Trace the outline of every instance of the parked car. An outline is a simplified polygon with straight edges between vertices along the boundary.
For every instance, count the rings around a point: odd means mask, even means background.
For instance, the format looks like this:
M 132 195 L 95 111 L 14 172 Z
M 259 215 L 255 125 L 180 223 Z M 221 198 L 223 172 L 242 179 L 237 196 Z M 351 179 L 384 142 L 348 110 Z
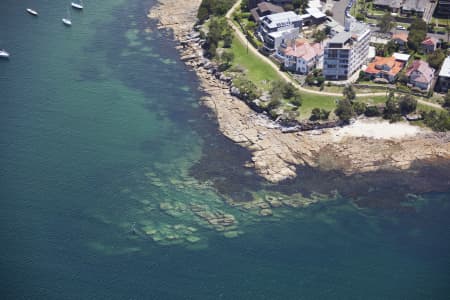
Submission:
M 397 29 L 402 30 L 406 30 L 406 28 L 405 27 L 401 25 L 397 25 L 396 28 Z

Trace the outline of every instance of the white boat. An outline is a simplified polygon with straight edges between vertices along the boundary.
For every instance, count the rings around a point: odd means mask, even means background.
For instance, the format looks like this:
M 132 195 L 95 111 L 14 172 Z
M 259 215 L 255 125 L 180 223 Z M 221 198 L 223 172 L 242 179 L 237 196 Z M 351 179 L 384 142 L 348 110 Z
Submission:
M 38 16 L 38 12 L 30 8 L 27 8 L 26 11 L 30 14 L 34 16 Z
M 71 6 L 76 9 L 81 9 L 79 10 L 83 9 L 83 4 L 82 0 L 80 0 L 80 2 L 79 3 L 75 2 L 71 2 Z
M 71 20 L 66 18 L 62 18 L 62 23 L 63 21 L 64 25 L 69 26 L 73 25 L 72 24 Z
M 66 18 L 62 18 L 62 20 L 63 24 L 67 26 L 71 26 L 72 24 L 70 16 L 70 12 L 68 9 L 67 13 L 67 17 Z
M 10 55 L 6 50 L 2 49 L 0 49 L 0 58 L 9 58 L 10 56 Z

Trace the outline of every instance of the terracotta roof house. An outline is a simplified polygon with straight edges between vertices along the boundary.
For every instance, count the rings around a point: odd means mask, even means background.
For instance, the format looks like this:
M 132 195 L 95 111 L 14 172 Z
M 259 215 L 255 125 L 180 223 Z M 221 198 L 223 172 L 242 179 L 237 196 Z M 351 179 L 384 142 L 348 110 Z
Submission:
M 408 76 L 410 85 L 420 88 L 420 89 L 428 91 L 433 81 L 434 77 L 435 69 L 430 67 L 428 63 L 424 61 L 420 60 L 416 60 L 407 68 L 406 75 Z
M 406 49 L 408 40 L 408 33 L 406 32 L 398 32 L 394 34 L 393 33 L 392 40 L 398 45 L 400 46 L 398 47 L 402 50 Z
M 256 22 L 259 22 L 261 17 L 273 14 L 278 13 L 284 12 L 284 9 L 280 6 L 267 2 L 262 2 L 257 4 L 257 7 L 250 10 L 251 15 L 252 19 Z
M 376 56 L 374 60 L 370 63 L 368 65 L 365 71 L 366 76 L 372 79 L 381 78 L 386 79 L 389 83 L 393 83 L 396 79 L 398 74 L 403 68 L 405 64 L 404 62 L 396 60 L 394 56 L 388 57 L 382 57 Z
M 284 66 L 289 69 L 297 73 L 304 74 L 308 74 L 312 69 L 317 68 L 322 68 L 323 62 L 324 47 L 321 43 L 317 43 L 311 44 L 303 39 L 298 39 L 286 45 L 281 46 L 279 50 L 279 56 L 284 59 Z
M 434 37 L 426 37 L 424 41 L 422 41 L 421 46 L 423 52 L 427 54 L 434 52 L 436 49 L 440 47 L 440 41 Z

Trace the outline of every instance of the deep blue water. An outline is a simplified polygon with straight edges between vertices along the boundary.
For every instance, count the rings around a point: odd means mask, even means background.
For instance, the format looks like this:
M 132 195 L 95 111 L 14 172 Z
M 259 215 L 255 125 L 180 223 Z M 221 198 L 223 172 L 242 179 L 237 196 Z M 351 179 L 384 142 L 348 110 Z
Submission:
M 277 217 L 265 219 L 229 207 L 211 186 L 192 177 L 189 170 L 214 143 L 218 148 L 236 149 L 218 134 L 214 124 L 199 105 L 196 77 L 178 61 L 170 36 L 157 30 L 146 18 L 146 10 L 155 2 L 140 0 L 85 1 L 84 12 L 72 11 L 73 28 L 65 28 L 59 20 L 66 15 L 67 2 L 46 0 L 24 1 L 2 0 L 0 4 L 0 46 L 13 54 L 9 61 L 0 61 L 0 291 L 1 299 L 449 299 L 450 288 L 450 193 L 424 194 L 417 213 L 399 213 L 387 210 L 356 209 L 347 198 L 315 205 L 309 208 L 280 212 Z M 227 211 L 237 217 L 241 234 L 235 238 L 226 238 L 219 232 L 209 229 L 182 208 L 193 203 Z M 198 244 L 185 242 L 174 245 L 160 245 L 146 234 L 155 228 L 165 233 L 180 224 L 195 227 Z M 243 169 L 227 156 L 220 176 L 234 176 Z M 170 216 L 159 211 L 162 202 L 180 206 L 180 215 Z M 41 13 L 37 19 L 25 14 L 25 7 L 34 7 Z M 247 154 L 233 150 L 237 164 Z M 135 225 L 139 234 L 130 234 Z

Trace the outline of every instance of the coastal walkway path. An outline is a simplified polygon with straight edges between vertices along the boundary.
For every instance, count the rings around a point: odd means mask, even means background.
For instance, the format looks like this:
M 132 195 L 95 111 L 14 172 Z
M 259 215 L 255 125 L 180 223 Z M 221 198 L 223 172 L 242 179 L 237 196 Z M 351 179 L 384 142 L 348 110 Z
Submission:
M 311 90 L 303 87 L 297 82 L 293 79 L 288 76 L 285 72 L 281 71 L 277 65 L 271 60 L 266 56 L 262 54 L 250 43 L 248 43 L 247 39 L 243 32 L 234 24 L 232 20 L 232 16 L 235 11 L 241 4 L 242 0 L 238 0 L 230 9 L 225 16 L 228 23 L 235 32 L 236 36 L 243 45 L 248 45 L 248 49 L 255 55 L 274 69 L 279 75 L 282 78 L 287 82 L 291 83 L 298 89 L 303 92 L 313 94 L 329 96 L 336 97 L 341 97 L 343 93 L 337 93 Z M 356 96 L 359 97 L 364 97 L 385 96 L 387 92 L 378 92 L 376 93 L 357 93 Z M 418 100 L 419 103 L 430 106 L 434 108 L 443 109 L 440 105 L 419 99 Z

